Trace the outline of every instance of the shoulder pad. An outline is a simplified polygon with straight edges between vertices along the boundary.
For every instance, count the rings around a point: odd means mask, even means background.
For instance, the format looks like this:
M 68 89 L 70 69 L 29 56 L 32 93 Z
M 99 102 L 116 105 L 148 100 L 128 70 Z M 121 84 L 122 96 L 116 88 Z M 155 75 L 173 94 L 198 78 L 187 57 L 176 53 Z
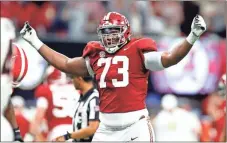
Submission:
M 97 51 L 103 50 L 101 43 L 98 41 L 92 41 L 88 42 L 83 51 L 83 53 L 82 57 L 85 57 L 90 55 L 96 52 Z
M 153 39 L 149 38 L 141 38 L 136 40 L 137 48 L 143 52 L 156 51 L 157 51 L 156 43 Z

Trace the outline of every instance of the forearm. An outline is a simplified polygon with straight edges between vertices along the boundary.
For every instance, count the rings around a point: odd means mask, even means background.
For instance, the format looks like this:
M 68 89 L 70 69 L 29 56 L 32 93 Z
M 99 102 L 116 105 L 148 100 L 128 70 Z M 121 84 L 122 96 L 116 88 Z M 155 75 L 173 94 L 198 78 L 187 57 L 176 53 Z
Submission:
M 87 76 L 88 74 L 88 73 L 84 58 L 83 57 L 69 58 L 66 56 L 53 50 L 46 45 L 44 43 L 38 51 L 48 62 L 49 63 L 58 69 L 66 73 L 75 75 L 80 76 Z
M 26 22 L 23 28 L 20 32 L 24 40 L 25 40 L 41 54 L 49 63 L 58 69 L 66 73 L 75 75 L 80 76 L 84 76 L 88 75 L 88 73 L 86 65 L 85 60 L 83 57 L 73 58 L 72 59 L 65 56 L 53 50 L 43 43 L 38 37 L 35 30 Z
M 69 59 L 68 57 L 64 55 L 53 50 L 46 45 L 44 43 L 38 51 L 46 61 L 58 69 L 64 72 L 69 73 L 70 73 L 69 69 L 67 68 L 66 64 Z
M 71 138 L 73 139 L 77 139 L 89 137 L 93 135 L 95 132 L 97 130 L 90 127 L 86 127 L 88 128 L 79 129 L 81 130 L 71 133 Z
M 84 58 L 83 57 L 69 58 L 66 56 L 53 50 L 47 46 L 48 45 L 43 44 L 38 51 L 48 62 L 56 68 L 66 73 L 75 75 L 80 76 L 87 76 L 88 74 L 88 73 Z
M 189 52 L 191 49 L 193 45 L 200 37 L 206 30 L 206 24 L 202 17 L 198 15 L 197 14 L 193 21 L 191 25 L 191 31 L 190 33 L 184 41 L 175 47 L 174 47 L 172 51 L 164 52 L 161 59 L 162 63 L 164 67 L 169 67 L 176 64 L 182 60 Z
M 168 67 L 169 67 L 178 63 L 188 54 L 191 49 L 193 45 L 192 45 L 186 40 L 184 40 L 184 41 L 175 47 L 174 46 L 173 50 L 166 52 L 163 53 L 164 56 L 162 56 L 162 63 L 165 68 Z M 167 60 L 164 59 L 166 58 Z
M 18 128 L 18 126 L 15 115 L 14 109 L 11 101 L 10 100 L 7 108 L 5 112 L 5 116 L 11 125 L 12 127 L 12 128 L 16 129 L 14 128 Z

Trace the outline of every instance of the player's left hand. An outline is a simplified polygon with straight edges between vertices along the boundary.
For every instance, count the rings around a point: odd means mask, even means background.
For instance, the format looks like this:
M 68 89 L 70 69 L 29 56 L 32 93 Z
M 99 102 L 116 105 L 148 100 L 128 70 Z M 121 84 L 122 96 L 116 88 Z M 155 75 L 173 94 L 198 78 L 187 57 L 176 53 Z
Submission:
M 54 139 L 52 140 L 55 142 L 61 142 L 66 141 L 64 136 L 60 136 Z
M 43 44 L 43 43 L 38 37 L 36 32 L 34 28 L 30 26 L 28 22 L 25 22 L 24 26 L 20 32 L 20 34 L 25 41 L 26 41 L 36 49 L 39 50 Z
M 191 25 L 191 31 L 187 38 L 186 39 L 192 46 L 200 37 L 206 30 L 207 29 L 206 24 L 203 18 L 201 17 L 203 16 L 197 15 L 196 15 L 193 20 L 192 24 Z
M 203 16 L 197 15 L 196 15 L 193 20 L 193 21 L 191 25 L 191 32 L 192 32 L 194 36 L 200 37 L 206 30 L 207 29 L 206 24 L 203 18 L 201 17 Z

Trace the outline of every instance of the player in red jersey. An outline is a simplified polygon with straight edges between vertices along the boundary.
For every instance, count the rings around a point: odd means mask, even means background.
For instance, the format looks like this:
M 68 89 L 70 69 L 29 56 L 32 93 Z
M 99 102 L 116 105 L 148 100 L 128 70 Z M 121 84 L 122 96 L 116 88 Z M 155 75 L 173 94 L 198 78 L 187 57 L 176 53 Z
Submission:
M 222 142 L 226 141 L 226 74 L 223 74 L 220 80 L 217 91 L 216 91 L 212 93 L 207 97 L 203 101 L 202 103 L 203 111 L 205 114 L 211 117 L 210 120 L 205 120 L 203 126 L 203 130 L 205 130 L 203 133 L 206 138 L 202 138 L 205 139 L 202 141 L 207 141 Z M 209 133 L 209 129 L 208 131 L 207 127 L 214 128 L 212 129 L 216 132 L 212 134 L 207 134 Z
M 46 119 L 48 126 L 49 133 L 46 141 L 50 141 L 55 138 L 67 132 L 71 132 L 73 128 L 72 127 L 72 119 L 74 112 L 74 105 L 75 105 L 79 95 L 78 91 L 76 91 L 72 83 L 69 83 L 69 82 L 66 77 L 66 74 L 58 70 L 51 66 L 46 70 L 48 75 L 45 83 L 38 86 L 36 90 L 35 91 L 35 96 L 37 99 L 37 108 L 35 117 L 31 125 L 31 130 L 33 134 L 40 134 L 38 128 L 41 126 L 43 119 Z
M 148 115 L 145 103 L 145 99 L 147 94 L 147 81 L 149 70 L 153 71 L 161 70 L 174 65 L 181 61 L 185 57 L 192 47 L 194 43 L 206 30 L 206 25 L 202 17 L 198 15 L 194 18 L 191 27 L 191 32 L 186 39 L 179 44 L 171 51 L 161 52 L 157 52 L 156 42 L 150 38 L 142 38 L 138 39 L 130 38 L 131 34 L 129 23 L 125 16 L 116 12 L 109 12 L 104 16 L 99 25 L 97 30 L 100 41 L 96 41 L 88 42 L 84 50 L 82 57 L 73 58 L 69 58 L 61 54 L 56 52 L 41 42 L 37 36 L 36 31 L 26 22 L 20 33 L 24 39 L 28 42 L 52 65 L 65 72 L 79 76 L 93 75 L 98 83 L 98 88 L 100 95 L 100 125 L 94 136 L 93 141 L 154 141 L 154 134 Z

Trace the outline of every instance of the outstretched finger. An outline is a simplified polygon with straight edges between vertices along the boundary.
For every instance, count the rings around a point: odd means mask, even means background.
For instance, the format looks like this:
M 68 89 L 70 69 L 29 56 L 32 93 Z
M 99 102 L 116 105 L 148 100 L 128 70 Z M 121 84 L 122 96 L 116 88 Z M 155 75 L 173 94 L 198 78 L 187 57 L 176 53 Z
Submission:
M 25 35 L 26 31 L 25 25 L 20 32 L 21 35 Z

